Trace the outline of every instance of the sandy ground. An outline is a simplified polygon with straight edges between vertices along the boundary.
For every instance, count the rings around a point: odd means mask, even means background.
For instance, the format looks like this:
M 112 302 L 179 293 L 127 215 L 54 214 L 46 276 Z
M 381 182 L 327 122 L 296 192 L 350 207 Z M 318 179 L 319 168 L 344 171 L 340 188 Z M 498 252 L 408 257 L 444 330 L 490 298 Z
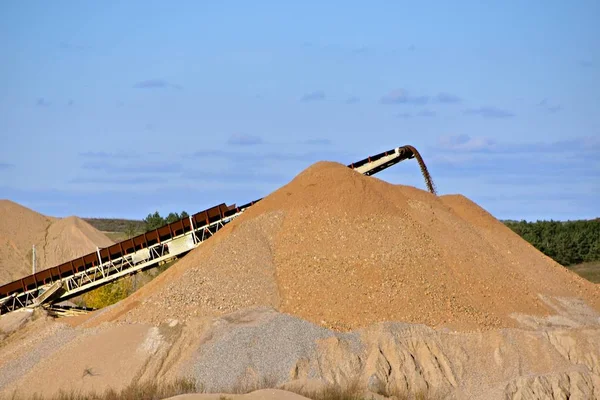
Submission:
M 121 389 L 133 381 L 172 381 L 177 378 L 194 379 L 199 391 L 214 393 L 238 393 L 268 387 L 294 391 L 357 385 L 367 393 L 384 394 L 396 391 L 405 394 L 422 394 L 434 398 L 464 399 L 549 398 L 594 399 L 600 395 L 600 316 L 591 310 L 582 316 L 576 304 L 564 312 L 571 315 L 570 326 L 548 320 L 543 328 L 529 329 L 509 328 L 476 332 L 461 332 L 397 322 L 380 323 L 348 332 L 336 332 L 269 308 L 250 308 L 212 319 L 192 318 L 187 322 L 169 321 L 158 326 L 106 323 L 94 328 L 72 327 L 40 316 L 1 342 L 0 349 L 0 397 L 17 393 L 24 396 L 42 392 L 49 396 L 63 389 L 102 391 L 109 387 Z
M 32 245 L 36 246 L 37 271 L 53 267 L 59 264 L 95 251 L 96 247 L 104 247 L 114 244 L 110 239 L 87 223 L 79 218 L 75 217 L 69 217 L 61 219 L 45 216 L 27 208 L 8 200 L 0 200 L 0 284 L 5 284 L 32 273 Z

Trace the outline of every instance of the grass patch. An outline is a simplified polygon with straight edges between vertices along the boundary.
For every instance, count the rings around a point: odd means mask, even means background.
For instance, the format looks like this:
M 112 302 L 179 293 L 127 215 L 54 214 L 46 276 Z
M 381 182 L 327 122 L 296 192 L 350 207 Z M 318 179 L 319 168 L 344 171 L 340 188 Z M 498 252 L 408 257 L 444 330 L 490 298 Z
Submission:
M 95 392 L 61 391 L 50 397 L 46 397 L 40 394 L 35 394 L 31 396 L 22 396 L 15 392 L 11 397 L 0 399 L 5 400 L 160 400 L 183 394 L 206 393 L 203 385 L 198 385 L 194 379 L 179 379 L 169 383 L 158 383 L 151 381 L 133 383 L 119 391 L 108 389 L 100 393 Z M 367 395 L 362 387 L 355 381 L 344 387 L 336 385 L 331 385 L 319 390 L 285 389 L 313 400 L 372 400 L 372 395 Z M 277 388 L 273 379 L 266 378 L 249 385 L 240 384 L 230 390 L 235 394 L 243 394 L 263 389 L 272 389 Z M 419 400 L 435 399 L 439 397 L 432 397 L 419 393 L 408 395 L 395 391 L 391 393 L 380 393 L 381 395 L 398 400 Z M 220 395 L 219 400 L 232 400 L 228 394 Z
M 357 387 L 352 386 L 345 388 L 334 386 L 329 386 L 324 389 L 317 391 L 306 391 L 300 390 L 295 393 L 313 400 L 364 400 L 371 399 L 371 396 L 365 397 L 363 392 Z
M 600 260 L 595 262 L 590 262 L 568 266 L 567 268 L 576 273 L 580 276 L 594 283 L 600 283 Z
M 285 389 L 313 400 L 371 400 L 375 397 L 366 391 L 365 387 L 360 384 L 358 380 L 352 380 L 346 386 L 333 385 L 329 385 L 319 390 L 293 389 L 295 388 Z M 419 400 L 438 399 L 438 397 L 426 395 L 420 391 L 415 393 L 407 394 L 406 392 L 398 390 L 387 390 L 382 392 L 376 393 L 386 398 L 397 400 Z
M 183 394 L 195 393 L 199 392 L 195 381 L 191 379 L 179 379 L 169 383 L 158 383 L 151 381 L 133 383 L 119 391 L 112 389 L 108 389 L 101 393 L 92 392 L 62 391 L 51 397 L 45 397 L 39 394 L 34 394 L 33 396 L 25 397 L 15 393 L 7 399 L 14 400 L 159 400 Z
M 117 243 L 125 240 L 129 238 L 128 234 L 124 232 L 112 232 L 102 231 L 102 233 L 114 242 Z
M 277 378 L 273 377 L 263 377 L 256 380 L 242 379 L 231 389 L 227 391 L 234 394 L 244 394 L 263 389 L 270 389 L 277 388 Z

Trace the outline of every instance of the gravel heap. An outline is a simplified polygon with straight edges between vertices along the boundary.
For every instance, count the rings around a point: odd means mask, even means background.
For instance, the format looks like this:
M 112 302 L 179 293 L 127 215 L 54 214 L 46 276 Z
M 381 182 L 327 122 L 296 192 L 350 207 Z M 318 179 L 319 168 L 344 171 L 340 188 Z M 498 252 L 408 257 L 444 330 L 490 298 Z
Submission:
M 184 320 L 192 315 L 205 316 L 217 315 L 251 306 L 269 306 L 329 328 L 346 330 L 382 321 L 399 321 L 468 330 L 518 326 L 516 315 L 535 315 L 543 317 L 554 312 L 540 296 L 578 297 L 595 309 L 600 310 L 600 288 L 578 277 L 539 252 L 474 203 L 461 196 L 437 196 L 412 187 L 390 184 L 373 177 L 366 177 L 337 163 L 319 162 L 305 170 L 289 183 L 270 195 L 140 291 L 105 314 L 100 320 L 121 320 L 157 323 L 173 318 Z
M 224 391 L 234 392 L 241 387 L 245 388 L 257 384 L 255 373 L 274 386 L 282 384 L 290 380 L 290 371 L 297 371 L 303 378 L 314 379 L 320 377 L 318 369 L 302 362 L 319 358 L 318 341 L 334 337 L 344 341 L 355 352 L 359 352 L 362 347 L 358 333 L 337 334 L 329 330 L 288 315 L 272 312 L 267 309 L 257 308 L 244 310 L 230 314 L 211 330 L 210 339 L 193 354 L 190 359 L 195 361 L 191 367 L 184 371 L 184 375 L 193 376 L 197 382 L 201 382 L 208 392 Z

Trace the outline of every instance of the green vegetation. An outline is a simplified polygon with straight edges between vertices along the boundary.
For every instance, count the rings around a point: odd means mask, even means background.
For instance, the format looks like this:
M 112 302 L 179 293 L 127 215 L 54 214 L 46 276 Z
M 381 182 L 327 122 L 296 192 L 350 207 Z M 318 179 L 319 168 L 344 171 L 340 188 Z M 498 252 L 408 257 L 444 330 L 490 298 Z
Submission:
M 132 222 L 131 221 L 126 225 L 124 233 L 127 238 L 131 238 L 135 236 L 139 231 L 138 227 Z
M 105 235 L 114 242 L 116 243 L 120 242 L 129 238 L 127 234 L 123 232 L 103 232 L 104 236 Z
M 82 303 L 87 307 L 98 309 L 114 304 L 130 295 L 134 291 L 134 287 L 132 277 L 126 277 L 114 282 L 102 286 L 87 293 L 82 296 Z
M 190 216 L 185 210 L 180 213 L 174 212 L 169 213 L 166 217 L 161 216 L 159 211 L 149 214 L 144 220 L 135 220 L 112 218 L 82 218 L 95 228 L 103 232 L 113 234 L 108 236 L 113 240 L 120 241 L 132 237 L 138 234 L 146 232 L 176 221 L 180 219 Z
M 149 214 L 143 221 L 145 225 L 144 226 L 145 232 L 158 228 L 166 224 L 174 222 L 180 219 L 185 218 L 189 216 L 187 212 L 183 211 L 179 214 L 175 212 L 170 212 L 166 218 L 165 218 L 160 215 L 158 211 L 156 211 L 152 214 Z
M 144 232 L 145 226 L 144 221 L 139 220 L 135 220 L 112 218 L 83 218 L 84 222 L 85 221 L 100 231 L 105 232 L 115 232 L 124 233 L 129 231 L 133 231 L 137 233 Z
M 74 301 L 78 306 L 99 309 L 112 305 L 124 299 L 149 282 L 176 263 L 178 259 L 174 258 L 155 267 L 142 271 L 140 271 L 133 275 L 123 277 L 116 281 L 99 287 L 86 293 L 79 297 Z
M 539 221 L 535 222 L 517 221 L 503 221 L 507 226 L 543 253 L 584 278 L 592 282 L 600 283 L 600 219 L 561 222 L 557 221 Z
M 108 237 L 115 242 L 119 242 L 133 237 L 144 232 L 145 232 L 145 224 L 141 224 L 136 221 L 127 221 L 125 226 L 124 231 L 112 232 L 102 232 Z M 138 221 L 143 222 L 144 221 Z
M 162 226 L 168 223 L 174 222 L 180 219 L 188 217 L 188 214 L 185 210 L 180 213 L 174 212 L 169 213 L 166 217 L 162 217 L 158 211 L 150 214 L 143 220 L 135 220 L 112 218 L 84 218 L 84 220 L 97 229 L 103 232 L 121 233 L 125 238 L 129 238 L 138 234 L 152 230 Z
M 594 283 L 600 283 L 600 262 L 592 262 L 588 263 L 584 263 L 566 267 L 568 268 L 582 277 Z
M 582 263 L 600 261 L 600 219 L 592 220 L 569 221 L 565 222 L 553 221 L 521 222 L 505 221 L 507 226 L 543 253 L 564 266 L 570 266 Z

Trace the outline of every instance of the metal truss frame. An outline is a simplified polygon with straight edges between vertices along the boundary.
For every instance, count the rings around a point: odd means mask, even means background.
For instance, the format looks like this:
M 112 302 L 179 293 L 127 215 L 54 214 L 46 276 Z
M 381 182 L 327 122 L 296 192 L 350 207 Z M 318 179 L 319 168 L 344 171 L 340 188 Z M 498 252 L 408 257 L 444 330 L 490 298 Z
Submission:
M 0 299 L 0 313 L 3 308 L 9 312 L 22 308 L 34 308 L 46 303 L 57 302 L 91 290 L 120 278 L 137 272 L 196 248 L 219 231 L 229 222 L 243 213 L 243 209 L 240 212 L 172 238 L 107 262 L 101 263 L 99 255 L 99 264 L 70 276 L 19 294 Z M 186 243 L 182 246 L 170 246 L 168 245 Z M 60 295 L 53 295 L 61 290 Z M 191 243 L 187 239 L 191 237 Z

